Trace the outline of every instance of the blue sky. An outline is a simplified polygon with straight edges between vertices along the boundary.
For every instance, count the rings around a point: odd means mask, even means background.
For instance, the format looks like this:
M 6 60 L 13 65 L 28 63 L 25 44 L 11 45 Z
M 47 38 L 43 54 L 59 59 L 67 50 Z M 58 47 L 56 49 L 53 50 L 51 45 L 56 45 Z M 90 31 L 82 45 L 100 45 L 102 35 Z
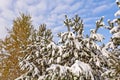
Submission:
M 11 27 L 12 29 L 12 23 L 13 19 L 14 19 L 18 16 L 20 12 L 25 13 L 27 13 L 31 15 L 32 17 L 33 25 L 37 28 L 40 24 L 45 23 L 47 24 L 47 28 L 53 29 L 52 30 L 55 38 L 58 32 L 62 32 L 66 31 L 66 26 L 65 28 L 63 22 L 64 18 L 64 14 L 65 16 L 66 14 L 70 17 L 74 17 L 75 14 L 77 14 L 83 19 L 85 28 L 85 33 L 89 33 L 89 29 L 91 29 L 95 27 L 95 21 L 99 19 L 101 16 L 105 16 L 105 20 L 104 18 L 105 24 L 107 24 L 107 20 L 109 19 L 111 20 L 115 18 L 114 15 L 114 13 L 118 10 L 117 6 L 115 2 L 115 0 L 6 0 L 0 0 L 0 39 L 4 39 L 4 38 L 7 34 L 6 28 L 10 29 Z M 102 33 L 107 39 L 103 42 L 107 42 L 109 37 L 110 37 L 108 30 L 105 30 L 105 32 L 103 29 L 99 30 L 99 33 Z

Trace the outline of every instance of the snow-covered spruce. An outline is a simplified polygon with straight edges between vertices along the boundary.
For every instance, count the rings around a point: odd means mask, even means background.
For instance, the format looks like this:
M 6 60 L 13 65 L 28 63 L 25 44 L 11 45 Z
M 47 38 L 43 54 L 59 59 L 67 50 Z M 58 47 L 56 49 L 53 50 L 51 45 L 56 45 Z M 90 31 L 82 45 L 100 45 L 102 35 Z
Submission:
M 107 64 L 106 62 L 107 66 L 103 68 L 105 68 L 105 69 L 104 73 L 102 73 L 101 77 L 102 75 L 105 79 L 110 80 L 108 79 L 116 80 L 114 79 L 119 80 L 120 78 L 120 66 L 119 68 L 120 64 L 120 56 L 119 58 L 120 54 L 120 17 L 119 19 L 120 14 L 119 16 L 120 12 L 119 9 L 115 14 L 115 15 L 117 18 L 112 21 L 107 22 L 109 23 L 110 34 L 111 32 L 112 34 L 112 36 L 110 42 L 109 42 L 104 46 L 102 50 L 104 50 L 102 52 L 107 58 Z M 119 7 L 120 7 L 120 3 L 119 0 L 116 0 L 116 2 L 118 6 Z
M 101 72 L 102 72 L 100 68 L 102 65 L 103 60 L 100 45 L 99 47 L 96 43 L 96 41 L 101 41 L 103 40 L 103 36 L 99 35 L 101 34 L 96 33 L 98 29 L 96 26 L 96 32 L 92 33 L 91 33 L 90 37 L 87 37 L 83 36 L 83 24 L 81 18 L 80 20 L 78 16 L 76 16 L 72 22 L 72 23 L 74 27 L 71 26 L 71 27 L 67 24 L 66 26 L 69 27 L 68 30 L 69 28 L 68 32 L 64 32 L 59 34 L 60 39 L 59 44 L 57 44 L 51 40 L 48 41 L 48 43 L 44 42 L 44 45 L 42 41 L 43 39 L 44 41 L 44 36 L 38 36 L 41 38 L 40 42 L 38 39 L 36 39 L 34 40 L 34 44 L 29 45 L 29 47 L 23 52 L 29 52 L 20 62 L 20 64 L 19 64 L 22 70 L 27 70 L 27 72 L 15 80 L 26 79 L 48 80 L 56 80 L 61 79 L 59 80 L 65 79 L 65 80 L 88 79 L 94 80 L 97 79 L 102 79 L 102 77 L 100 77 Z M 45 34 L 44 32 L 40 34 Z M 73 28 L 72 32 L 71 29 L 72 28 Z M 98 24 L 97 26 L 99 26 Z
M 69 20 L 67 16 L 65 16 L 66 18 L 64 22 L 67 27 L 68 31 L 66 32 L 62 32 L 58 35 L 60 39 L 57 45 L 52 39 L 52 35 L 47 36 L 47 39 L 44 34 L 47 34 L 44 27 L 42 25 L 42 29 L 40 28 L 39 34 L 38 38 L 33 40 L 34 44 L 29 45 L 29 48 L 28 48 L 23 52 L 28 53 L 23 59 L 21 59 L 19 64 L 22 70 L 26 70 L 28 72 L 15 79 L 18 80 L 107 80 L 114 79 L 119 80 L 120 78 L 120 52 L 120 26 L 120 20 L 119 18 L 114 20 L 115 21 L 108 21 L 109 25 L 109 27 L 107 27 L 110 31 L 111 34 L 112 32 L 112 36 L 109 42 L 102 46 L 98 45 L 97 42 L 101 42 L 104 38 L 101 34 L 97 33 L 99 29 L 100 28 L 105 26 L 104 22 L 103 21 L 103 16 L 100 20 L 96 21 L 96 28 L 91 30 L 90 36 L 85 37 L 83 33 L 84 31 L 84 27 L 83 22 L 77 14 L 74 18 L 70 19 Z M 116 0 L 117 5 L 119 6 L 119 2 L 120 1 Z M 116 15 L 120 14 L 118 10 Z

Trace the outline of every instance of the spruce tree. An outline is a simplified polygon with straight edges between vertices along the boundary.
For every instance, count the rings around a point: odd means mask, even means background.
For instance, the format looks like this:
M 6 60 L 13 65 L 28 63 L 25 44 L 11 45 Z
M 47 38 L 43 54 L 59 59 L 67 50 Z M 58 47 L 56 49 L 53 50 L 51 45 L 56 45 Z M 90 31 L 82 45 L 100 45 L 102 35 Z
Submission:
M 67 15 L 66 18 L 64 22 L 68 29 L 68 30 L 69 31 L 58 34 L 58 35 L 60 38 L 59 43 L 57 44 L 50 39 L 52 39 L 51 32 L 47 32 L 45 27 L 41 26 L 38 33 L 39 35 L 37 39 L 37 36 L 36 36 L 34 41 L 35 43 L 31 45 L 27 48 L 31 50 L 30 54 L 26 55 L 20 62 L 19 64 L 21 68 L 23 70 L 27 68 L 28 72 L 22 75 L 15 80 L 25 79 L 29 79 L 46 80 L 66 80 L 71 79 L 69 80 L 84 79 L 93 79 L 91 80 L 99 79 L 103 79 L 99 76 L 101 73 L 101 69 L 100 69 L 103 58 L 102 57 L 101 49 L 96 43 L 96 41 L 101 41 L 104 39 L 103 36 L 97 33 L 98 28 L 99 28 L 104 25 L 102 21 L 103 21 L 103 18 L 102 18 L 96 22 L 96 29 L 92 30 L 91 29 L 91 33 L 89 37 L 85 37 L 83 34 L 83 22 L 77 14 L 74 19 L 68 19 Z M 46 43 L 46 39 L 47 41 L 49 43 Z M 51 35 L 48 36 L 48 33 L 49 34 Z M 35 33 L 36 35 L 37 35 L 37 33 Z M 30 50 L 25 50 L 28 51 Z
M 18 80 L 21 79 L 34 80 L 38 79 L 40 75 L 44 75 L 46 74 L 45 71 L 48 66 L 48 62 L 47 64 L 46 59 L 49 60 L 49 55 L 48 55 L 49 53 L 47 49 L 48 44 L 50 44 L 52 40 L 52 33 L 50 29 L 46 29 L 46 25 L 44 24 L 43 24 L 39 26 L 39 29 L 34 31 L 32 36 L 29 38 L 34 42 L 30 44 L 29 44 L 25 50 L 23 52 L 28 54 L 24 55 L 26 56 L 21 59 L 19 64 L 21 68 L 21 70 L 26 70 L 27 68 L 27 71 L 19 77 L 17 78 Z
M 111 21 L 110 20 L 108 21 L 109 27 L 105 27 L 111 31 L 109 32 L 113 35 L 112 36 L 110 40 L 103 48 L 103 53 L 106 55 L 107 59 L 107 65 L 109 66 L 105 67 L 106 68 L 104 73 L 101 75 L 105 77 L 105 79 L 107 79 L 112 80 L 110 79 L 114 80 L 112 79 L 117 80 L 119 80 L 120 78 L 120 66 L 119 68 L 120 64 L 120 17 L 119 19 L 120 14 L 120 10 L 119 10 L 115 13 L 115 17 L 117 17 L 117 18 Z M 116 0 L 116 3 L 119 8 L 120 8 L 120 4 L 119 0 Z

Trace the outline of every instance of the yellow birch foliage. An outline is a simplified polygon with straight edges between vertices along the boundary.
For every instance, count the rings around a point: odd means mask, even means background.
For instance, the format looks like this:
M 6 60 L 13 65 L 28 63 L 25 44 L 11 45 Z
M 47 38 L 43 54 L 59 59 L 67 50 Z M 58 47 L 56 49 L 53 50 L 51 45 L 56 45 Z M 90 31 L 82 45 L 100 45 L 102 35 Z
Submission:
M 23 73 L 25 72 L 23 71 L 21 71 L 18 64 L 19 61 L 18 58 L 22 57 L 26 54 L 24 54 L 21 52 L 19 51 L 21 51 L 27 47 L 27 45 L 31 43 L 31 41 L 29 39 L 30 35 L 32 34 L 31 31 L 33 28 L 31 22 L 31 17 L 29 15 L 21 14 L 21 16 L 16 18 L 13 22 L 13 26 L 12 30 L 9 31 L 9 35 L 2 41 L 2 49 L 3 47 L 5 51 L 8 55 L 9 53 L 9 56 L 1 61 L 0 68 L 1 70 L 0 71 L 2 75 L 0 77 L 1 80 L 13 80 L 19 76 Z

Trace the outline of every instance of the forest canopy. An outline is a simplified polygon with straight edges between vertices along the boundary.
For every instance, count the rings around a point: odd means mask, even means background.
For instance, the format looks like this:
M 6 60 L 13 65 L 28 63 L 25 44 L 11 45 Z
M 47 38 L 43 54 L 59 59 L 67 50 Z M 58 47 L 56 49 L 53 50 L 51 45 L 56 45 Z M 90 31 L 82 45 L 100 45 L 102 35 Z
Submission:
M 53 38 L 54 37 L 52 33 L 51 29 L 47 29 L 47 25 L 45 24 L 41 24 L 38 29 L 35 29 L 33 24 L 32 26 L 32 23 L 31 16 L 26 14 L 21 14 L 20 16 L 13 20 L 13 26 L 11 30 L 9 30 L 9 34 L 6 36 L 4 40 L 0 40 L 0 79 L 3 80 L 119 80 L 120 78 L 120 25 L 120 10 L 118 10 L 115 14 L 116 19 L 110 20 L 109 19 L 108 24 L 107 26 L 104 22 L 104 17 L 102 17 L 98 20 L 95 22 L 96 26 L 95 28 L 90 30 L 90 34 L 84 35 L 84 26 L 85 28 L 83 21 L 79 15 L 75 15 L 73 18 L 69 18 L 66 14 L 65 17 L 64 24 L 67 29 L 67 31 L 58 33 L 58 35 L 59 41 L 54 41 Z M 109 30 L 110 34 L 112 35 L 109 40 L 108 43 L 103 44 L 102 41 L 107 38 L 105 37 L 97 31 L 101 28 L 103 28 Z M 120 4 L 119 0 L 116 0 L 116 4 L 120 9 Z M 102 44 L 98 46 L 98 42 Z

